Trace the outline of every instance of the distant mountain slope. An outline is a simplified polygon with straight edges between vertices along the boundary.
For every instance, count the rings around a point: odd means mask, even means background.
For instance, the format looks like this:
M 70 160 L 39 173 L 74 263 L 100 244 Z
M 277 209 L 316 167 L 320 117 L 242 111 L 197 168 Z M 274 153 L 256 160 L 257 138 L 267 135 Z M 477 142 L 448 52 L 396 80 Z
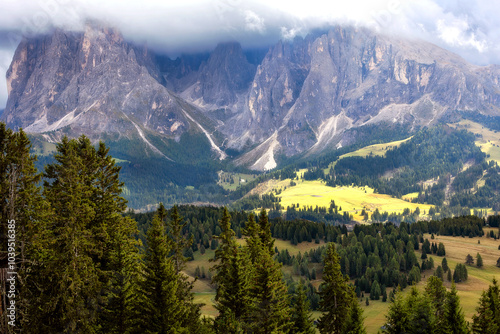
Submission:
M 308 159 L 379 136 L 382 131 L 387 142 L 401 137 L 402 128 L 408 136 L 419 129 L 436 125 L 444 116 L 448 119 L 471 113 L 483 117 L 500 115 L 500 66 L 493 65 L 482 67 L 471 65 L 456 55 L 426 42 L 376 34 L 366 29 L 339 26 L 290 41 L 279 41 L 265 53 L 260 50 L 244 50 L 237 41 L 221 43 L 211 52 L 187 55 L 172 59 L 126 41 L 118 31 L 96 23 L 89 23 L 84 31 L 78 32 L 57 29 L 49 34 L 24 39 L 19 45 L 7 74 L 8 103 L 0 119 L 13 129 L 23 128 L 28 132 L 41 135 L 47 142 L 58 142 L 63 135 L 76 137 L 83 133 L 94 141 L 105 140 L 118 158 L 139 165 L 160 163 L 167 172 L 174 175 L 177 169 L 204 165 L 207 183 L 214 184 L 215 172 L 227 166 L 263 171 L 274 169 L 297 158 Z M 169 185 L 192 186 L 186 172 L 181 178 L 166 178 Z M 154 183 L 160 187 L 167 183 Z

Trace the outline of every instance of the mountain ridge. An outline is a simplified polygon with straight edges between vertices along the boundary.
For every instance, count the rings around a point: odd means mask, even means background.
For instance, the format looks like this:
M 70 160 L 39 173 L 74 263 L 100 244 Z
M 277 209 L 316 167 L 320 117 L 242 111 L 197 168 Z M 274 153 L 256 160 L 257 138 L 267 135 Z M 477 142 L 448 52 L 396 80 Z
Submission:
M 5 110 L 0 119 L 13 128 L 23 127 L 27 132 L 42 133 L 49 141 L 57 141 L 63 134 L 75 137 L 83 133 L 95 141 L 101 138 L 133 138 L 144 141 L 151 154 L 169 159 L 169 152 L 160 150 L 146 139 L 145 132 L 178 142 L 183 133 L 201 133 L 205 135 L 214 159 L 229 159 L 232 163 L 259 171 L 269 170 L 280 166 L 280 160 L 298 155 L 313 155 L 355 143 L 357 139 L 349 129 L 361 129 L 364 125 L 391 124 L 406 124 L 413 130 L 437 124 L 442 116 L 459 111 L 475 111 L 485 115 L 500 116 L 500 65 L 481 66 L 471 65 L 457 55 L 426 42 L 376 34 L 364 28 L 335 26 L 324 32 L 318 32 L 289 41 L 278 41 L 263 57 L 257 52 L 250 54 L 237 41 L 220 43 L 212 52 L 182 56 L 174 60 L 128 42 L 117 30 L 93 23 L 82 32 L 68 32 L 58 29 L 51 34 L 22 40 L 7 73 L 9 97 Z

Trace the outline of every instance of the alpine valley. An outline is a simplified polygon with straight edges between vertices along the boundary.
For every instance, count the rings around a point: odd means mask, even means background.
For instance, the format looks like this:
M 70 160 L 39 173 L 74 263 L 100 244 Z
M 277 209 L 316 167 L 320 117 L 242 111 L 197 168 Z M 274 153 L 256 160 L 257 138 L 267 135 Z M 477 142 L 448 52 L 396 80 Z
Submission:
M 267 49 L 243 49 L 237 41 L 220 43 L 212 52 L 183 55 L 174 59 L 129 42 L 115 29 L 91 22 L 83 31 L 53 30 L 50 34 L 22 39 L 7 73 L 8 101 L 0 119 L 14 130 L 22 128 L 29 133 L 41 165 L 49 161 L 57 143 L 64 135 L 74 139 L 84 133 L 95 143 L 103 139 L 122 168 L 121 180 L 125 182 L 124 194 L 132 208 L 140 209 L 159 203 L 205 203 L 226 204 L 242 197 L 260 182 L 274 178 L 287 179 L 286 173 L 305 169 L 304 177 L 313 180 L 322 179 L 331 186 L 345 185 L 371 186 L 376 192 L 400 197 L 408 193 L 418 193 L 416 201 L 439 205 L 446 201 L 456 205 L 493 209 L 499 193 L 498 170 L 492 161 L 497 148 L 494 139 L 485 140 L 481 151 L 477 145 L 486 133 L 495 134 L 500 128 L 500 65 L 475 66 L 454 54 L 427 42 L 377 34 L 365 28 L 338 26 L 287 41 L 279 41 Z M 267 172 L 235 193 L 220 186 L 222 174 Z M 375 144 L 404 140 L 400 146 L 386 147 L 383 155 L 347 157 L 341 155 Z M 471 190 L 485 201 L 480 203 L 469 203 Z M 459 180 L 471 180 L 475 182 L 464 185 Z

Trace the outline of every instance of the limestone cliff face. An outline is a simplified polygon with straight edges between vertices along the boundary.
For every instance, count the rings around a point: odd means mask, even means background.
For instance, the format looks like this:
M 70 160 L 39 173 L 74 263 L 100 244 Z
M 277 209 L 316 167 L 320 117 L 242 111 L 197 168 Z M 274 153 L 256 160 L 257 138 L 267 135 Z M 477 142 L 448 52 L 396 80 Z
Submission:
M 62 133 L 76 136 L 83 133 L 94 139 L 104 136 L 115 137 L 135 135 L 143 136 L 144 132 L 149 130 L 170 136 L 178 136 L 188 129 L 189 124 L 180 105 L 162 84 L 163 78 L 155 63 L 154 57 L 145 49 L 137 48 L 125 42 L 118 31 L 89 25 L 84 32 L 68 32 L 57 30 L 51 35 L 22 41 L 17 49 L 12 63 L 7 74 L 9 97 L 5 112 L 2 116 L 9 126 L 16 128 L 23 127 L 27 132 L 48 133 L 56 137 Z
M 240 138 L 251 139 L 262 144 L 239 159 L 239 163 L 250 165 L 253 169 L 262 169 L 277 154 L 293 155 L 304 152 L 319 152 L 325 149 L 352 143 L 353 138 L 345 136 L 345 130 L 367 124 L 376 124 L 381 122 L 404 123 L 414 126 L 433 126 L 446 111 L 465 110 L 476 110 L 485 114 L 500 115 L 499 66 L 480 67 L 469 64 L 459 57 L 428 43 L 376 35 L 367 30 L 337 27 L 327 33 L 286 44 L 279 43 L 271 49 L 258 69 L 248 95 L 248 103 L 241 112 L 248 116 L 240 118 L 241 126 L 236 128 L 245 129 L 244 136 L 233 138 L 231 144 L 238 148 L 242 143 Z M 263 155 L 265 151 L 268 159 L 258 161 Z
M 368 124 L 401 123 L 413 127 L 434 125 L 445 112 L 471 110 L 490 115 L 500 115 L 500 65 L 482 67 L 471 65 L 458 56 L 429 43 L 379 35 L 365 29 L 335 27 L 326 32 L 275 44 L 257 64 L 250 62 L 239 44 L 234 42 L 220 44 L 212 53 L 184 56 L 175 60 L 154 55 L 145 48 L 140 48 L 127 43 L 117 31 L 102 27 L 88 26 L 85 32 L 68 32 L 56 30 L 53 34 L 23 41 L 19 46 L 7 75 L 9 98 L 7 106 L 0 118 L 13 128 L 23 127 L 26 131 L 44 133 L 56 138 L 63 133 L 75 136 L 84 133 L 94 138 L 142 137 L 148 132 L 171 138 L 177 138 L 190 129 L 206 134 L 212 147 L 221 158 L 226 156 L 217 145 L 224 142 L 224 147 L 239 150 L 243 153 L 235 162 L 257 170 L 271 169 L 277 166 L 279 155 L 292 156 L 301 153 L 314 153 L 353 143 L 357 139 L 345 131 Z

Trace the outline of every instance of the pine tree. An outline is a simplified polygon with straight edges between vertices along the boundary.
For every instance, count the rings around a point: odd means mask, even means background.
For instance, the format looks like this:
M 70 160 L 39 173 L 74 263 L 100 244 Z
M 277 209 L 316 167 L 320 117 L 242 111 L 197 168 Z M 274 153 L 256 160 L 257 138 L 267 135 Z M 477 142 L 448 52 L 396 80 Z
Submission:
M 270 223 L 265 209 L 262 209 L 259 215 L 259 234 L 261 241 L 262 246 L 266 249 L 267 249 L 271 257 L 274 256 L 274 239 L 272 238 L 271 231 Z
M 446 258 L 443 258 L 442 263 L 441 265 L 444 272 L 447 272 L 449 269 L 448 265 L 447 260 Z
M 355 298 L 351 304 L 351 308 L 349 318 L 349 320 L 346 325 L 345 334 L 366 334 L 366 330 L 364 326 L 364 322 L 363 311 L 359 305 L 359 304 Z
M 319 289 L 320 301 L 320 309 L 323 313 L 319 320 L 318 327 L 321 333 L 342 333 L 347 327 L 350 322 L 350 317 L 345 315 L 350 315 L 353 303 L 357 303 L 354 290 L 348 283 L 348 278 L 341 273 L 339 256 L 335 250 L 334 244 L 330 242 L 324 261 L 323 282 Z M 353 323 L 350 327 L 356 327 Z
M 370 292 L 370 299 L 373 300 L 379 300 L 380 298 L 381 293 L 380 286 L 377 281 L 374 281 L 372 284 Z
M 50 217 L 52 234 L 51 251 L 50 257 L 47 261 L 46 274 L 51 282 L 51 292 L 47 291 L 46 297 L 52 307 L 48 307 L 40 311 L 45 319 L 47 328 L 54 332 L 68 331 L 73 332 L 91 332 L 95 330 L 97 318 L 98 302 L 102 289 L 102 271 L 97 267 L 96 259 L 102 258 L 104 245 L 95 243 L 97 239 L 106 239 L 106 233 L 98 226 L 91 226 L 95 213 L 92 198 L 94 190 L 91 183 L 95 180 L 90 177 L 90 170 L 95 167 L 95 161 L 87 158 L 95 154 L 95 150 L 86 138 L 82 137 L 78 140 L 70 140 L 64 137 L 61 143 L 57 145 L 57 153 L 53 156 L 56 162 L 45 167 L 45 177 L 52 182 L 46 181 L 44 185 L 44 195 L 49 202 L 54 214 Z
M 390 307 L 386 316 L 386 320 L 387 320 L 384 331 L 386 333 L 393 334 L 408 333 L 410 328 L 410 318 L 409 311 L 405 302 L 402 295 L 401 291 L 399 291 L 394 295 L 394 300 Z
M 271 235 L 270 225 L 268 221 L 266 212 L 263 209 L 259 218 L 258 230 L 249 217 L 247 232 L 249 236 L 248 241 L 248 249 L 251 257 L 256 256 L 253 262 L 254 269 L 252 286 L 250 290 L 253 302 L 250 315 L 251 327 L 253 333 L 284 333 L 288 332 L 290 324 L 290 314 L 287 287 L 283 280 L 283 276 L 281 270 L 281 265 L 273 259 L 274 251 L 274 240 Z
M 102 307 L 100 320 L 102 333 L 129 333 L 135 327 L 137 315 L 135 312 L 137 308 L 137 297 L 140 279 L 139 272 L 141 268 L 139 264 L 140 258 L 138 251 L 139 242 L 131 236 L 137 234 L 135 223 L 128 218 L 124 217 L 120 219 L 131 221 L 116 226 L 116 229 L 112 236 L 110 246 L 111 251 L 109 257 L 110 278 L 107 286 L 105 303 Z
M 500 330 L 500 290 L 496 280 L 497 279 L 493 279 L 492 285 L 490 285 L 487 291 L 484 291 L 480 299 L 478 308 L 477 309 L 477 314 L 473 316 L 473 322 L 472 327 L 473 333 L 498 333 Z
M 433 307 L 434 314 L 436 322 L 435 327 L 435 333 L 444 333 L 446 326 L 446 320 L 444 316 L 446 311 L 445 308 L 446 307 L 447 293 L 446 289 L 443 285 L 442 281 L 439 277 L 435 276 L 431 276 L 427 281 L 425 289 L 425 292 Z
M 246 224 L 243 233 L 247 237 L 246 242 L 249 253 L 250 258 L 253 263 L 257 262 L 260 254 L 260 250 L 262 249 L 262 243 L 260 235 L 261 235 L 259 226 L 256 222 L 253 213 L 250 213 Z
M 297 286 L 294 296 L 292 300 L 292 310 L 291 308 L 292 320 L 291 318 L 292 324 L 291 333 L 304 334 L 314 334 L 315 332 L 313 325 L 312 315 L 311 315 L 309 302 L 307 298 L 302 280 L 301 280 Z
M 144 278 L 141 284 L 142 301 L 141 306 L 141 318 L 142 322 L 140 326 L 146 333 L 169 333 L 181 330 L 182 307 L 178 297 L 179 282 L 172 259 L 168 258 L 172 249 L 171 244 L 166 237 L 164 225 L 158 214 L 154 216 L 151 226 L 147 232 L 145 256 L 144 257 Z
M 445 311 L 446 327 L 447 333 L 458 334 L 465 334 L 469 333 L 468 323 L 464 320 L 464 315 L 460 306 L 460 299 L 457 293 L 456 287 L 454 283 L 452 283 L 451 291 L 449 292 L 446 300 Z
M 476 261 L 476 265 L 478 268 L 482 268 L 483 267 L 483 263 L 482 256 L 478 253 L 477 252 Z
M 37 291 L 43 289 L 46 277 L 43 272 L 44 261 L 48 254 L 49 232 L 47 228 L 49 210 L 48 203 L 41 197 L 41 189 L 38 184 L 42 176 L 35 167 L 36 156 L 30 155 L 31 143 L 26 134 L 21 130 L 14 132 L 6 127 L 4 123 L 0 123 L 0 248 L 0 252 L 4 254 L 12 251 L 7 249 L 9 236 L 7 230 L 9 221 L 15 221 L 15 246 L 16 268 L 12 268 L 8 271 L 17 271 L 16 280 L 16 306 L 17 312 L 16 325 L 18 329 L 26 329 L 32 326 L 43 331 L 43 319 L 38 319 L 34 312 L 40 306 L 46 303 L 45 298 L 41 298 Z M 9 332 L 14 328 L 7 325 L 7 319 L 3 315 L 0 320 L 0 332 L 5 333 Z M 0 290 L 1 299 L 0 308 L 7 304 L 7 294 Z
M 220 221 L 222 232 L 218 237 L 219 243 L 219 247 L 215 253 L 215 261 L 219 261 L 210 269 L 215 273 L 212 279 L 212 283 L 216 285 L 215 308 L 220 312 L 215 321 L 214 326 L 217 333 L 242 333 L 246 327 L 246 322 L 252 302 L 249 293 L 251 274 L 249 267 L 251 269 L 250 260 L 246 253 L 239 249 L 235 239 L 235 234 L 231 227 L 231 218 L 226 207 L 224 208 L 223 215 Z
M 136 237 L 138 233 L 136 221 L 122 217 L 122 213 L 126 208 L 126 200 L 121 196 L 123 183 L 119 181 L 120 167 L 116 165 L 104 143 L 100 142 L 97 149 L 93 148 L 87 138 L 81 137 L 79 141 L 80 155 L 85 162 L 87 175 L 87 184 L 91 186 L 92 192 L 91 197 L 94 213 L 90 228 L 94 235 L 93 245 L 98 251 L 93 254 L 94 262 L 98 263 L 100 280 L 102 286 L 100 311 L 100 331 L 106 333 L 125 333 L 131 328 L 134 317 L 132 309 L 136 300 L 135 295 L 137 291 L 139 263 L 138 244 Z
M 183 230 L 187 223 L 183 222 L 183 218 L 179 214 L 177 205 L 174 205 L 170 213 L 170 219 L 167 224 L 168 230 L 168 235 L 172 246 L 171 257 L 179 283 L 177 291 L 180 304 L 184 306 L 182 312 L 182 326 L 188 328 L 190 332 L 198 332 L 201 325 L 200 321 L 201 305 L 194 304 L 194 297 L 192 290 L 194 286 L 194 282 L 189 281 L 188 276 L 181 272 L 185 267 L 188 259 L 182 254 L 193 244 L 193 237 L 188 238 L 184 235 Z M 161 218 L 166 212 L 163 212 L 163 204 L 160 205 L 158 213 Z

